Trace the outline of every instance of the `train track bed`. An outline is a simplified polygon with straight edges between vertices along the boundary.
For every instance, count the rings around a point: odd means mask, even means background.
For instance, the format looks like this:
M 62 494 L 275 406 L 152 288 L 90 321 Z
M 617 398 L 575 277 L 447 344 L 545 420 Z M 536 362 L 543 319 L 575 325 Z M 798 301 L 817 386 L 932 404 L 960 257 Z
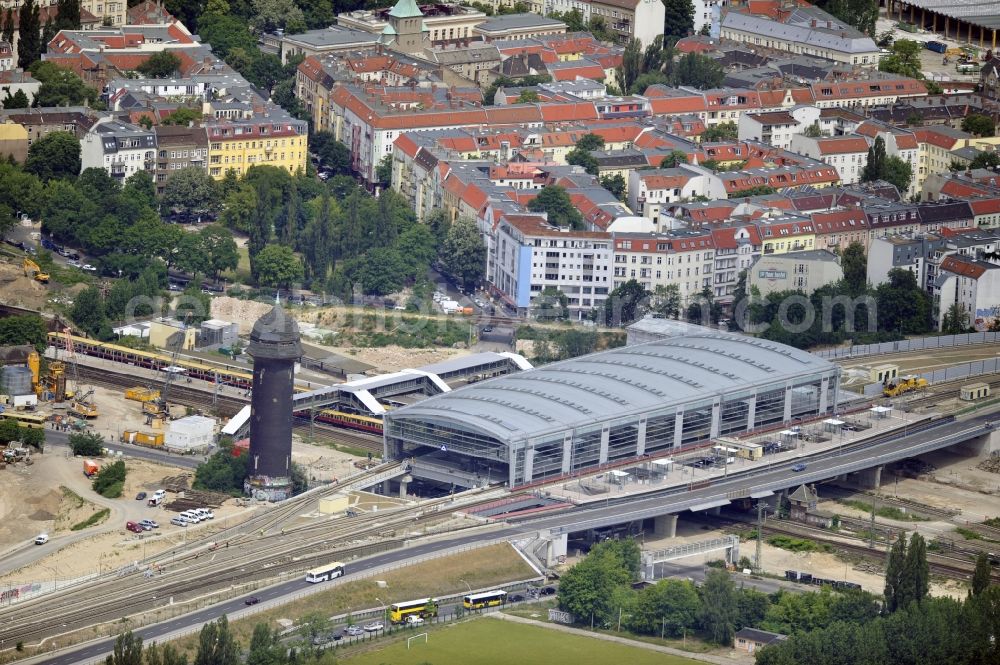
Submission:
M 935 406 L 946 400 L 953 399 L 958 402 L 958 389 L 962 386 L 972 383 L 985 381 L 989 383 L 991 392 L 1000 389 L 1000 374 L 991 374 L 974 377 L 968 377 L 956 380 L 936 383 L 917 393 L 910 393 L 911 398 L 895 398 L 895 406 L 906 412 L 912 412 L 918 409 Z M 971 406 L 977 402 L 959 402 L 964 406 Z
M 293 500 L 261 515 L 192 543 L 193 547 L 159 555 L 119 574 L 10 606 L 0 613 L 6 639 L 36 644 L 52 636 L 163 608 L 167 597 L 179 604 L 231 592 L 233 586 L 260 585 L 299 574 L 315 565 L 339 559 L 345 561 L 401 546 L 400 538 L 423 534 L 431 530 L 455 531 L 479 524 L 446 525 L 459 505 L 478 500 L 483 491 L 472 490 L 465 496 L 443 498 L 419 504 L 347 517 L 327 518 L 318 517 L 308 524 L 286 525 L 289 519 L 310 511 L 310 504 L 337 488 L 323 488 L 300 501 Z M 357 475 L 353 481 L 385 471 L 382 467 Z

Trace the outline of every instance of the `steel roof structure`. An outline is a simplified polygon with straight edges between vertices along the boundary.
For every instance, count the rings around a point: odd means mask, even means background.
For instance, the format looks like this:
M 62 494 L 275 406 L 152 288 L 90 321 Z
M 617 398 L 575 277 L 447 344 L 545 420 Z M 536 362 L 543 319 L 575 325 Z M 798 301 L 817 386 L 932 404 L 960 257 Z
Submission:
M 1000 3 L 996 0 L 907 0 L 906 5 L 922 9 L 989 29 L 1000 29 Z
M 473 384 L 390 412 L 386 419 L 444 423 L 480 432 L 507 443 L 596 424 L 632 414 L 749 391 L 765 386 L 783 386 L 793 378 L 835 373 L 835 366 L 817 356 L 774 342 L 710 329 L 651 342 L 608 350 Z

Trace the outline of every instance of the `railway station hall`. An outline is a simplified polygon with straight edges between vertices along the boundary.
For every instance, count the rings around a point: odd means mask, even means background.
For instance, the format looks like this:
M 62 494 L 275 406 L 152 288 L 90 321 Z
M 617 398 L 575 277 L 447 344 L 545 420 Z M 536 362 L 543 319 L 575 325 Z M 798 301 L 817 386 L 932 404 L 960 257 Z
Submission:
M 505 478 L 511 487 L 594 468 L 606 463 L 668 453 L 720 436 L 729 436 L 831 413 L 837 403 L 839 368 L 820 357 L 774 342 L 706 328 L 648 342 L 620 347 L 469 385 L 386 413 L 384 426 L 387 457 L 413 457 L 421 465 L 437 463 L 467 477 L 490 477 L 494 483 Z

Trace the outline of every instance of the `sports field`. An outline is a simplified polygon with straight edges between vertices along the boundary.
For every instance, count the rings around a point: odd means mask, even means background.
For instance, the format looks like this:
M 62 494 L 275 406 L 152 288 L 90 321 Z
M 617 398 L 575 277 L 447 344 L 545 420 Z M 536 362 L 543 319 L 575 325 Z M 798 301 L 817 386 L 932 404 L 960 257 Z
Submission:
M 346 665 L 505 665 L 517 664 L 564 665 L 606 665 L 610 663 L 626 663 L 630 665 L 704 665 L 698 661 L 544 628 L 488 618 L 483 618 L 428 630 L 428 639 L 425 644 L 422 638 L 411 640 L 409 650 L 405 639 L 386 648 L 337 661 Z

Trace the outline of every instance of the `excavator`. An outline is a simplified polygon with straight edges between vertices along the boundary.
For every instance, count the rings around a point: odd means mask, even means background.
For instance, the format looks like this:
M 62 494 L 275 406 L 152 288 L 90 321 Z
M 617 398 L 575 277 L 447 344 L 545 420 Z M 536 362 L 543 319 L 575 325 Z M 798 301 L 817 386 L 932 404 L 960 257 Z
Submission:
M 44 284 L 49 283 L 49 274 L 42 271 L 38 264 L 29 258 L 25 257 L 23 260 L 23 268 L 25 276 L 33 276 L 34 280 Z
M 896 397 L 909 392 L 922 390 L 928 387 L 929 383 L 925 378 L 914 376 L 905 376 L 896 382 L 886 381 L 883 386 L 883 395 L 886 397 Z
M 74 399 L 70 410 L 70 414 L 82 418 L 87 419 L 96 418 L 99 414 L 97 407 L 90 399 L 94 392 L 93 388 L 81 396 Z

